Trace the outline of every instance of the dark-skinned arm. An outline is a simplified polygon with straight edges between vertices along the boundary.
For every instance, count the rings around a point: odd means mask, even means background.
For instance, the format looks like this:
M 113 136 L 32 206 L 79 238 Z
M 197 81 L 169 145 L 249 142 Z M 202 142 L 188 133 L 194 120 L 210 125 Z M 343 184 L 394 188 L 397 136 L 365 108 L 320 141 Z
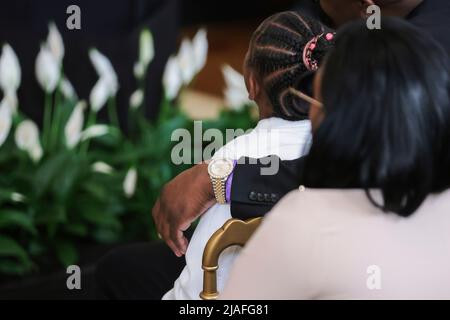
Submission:
M 185 171 L 166 184 L 153 208 L 152 213 L 157 229 L 161 237 L 178 257 L 184 255 L 187 249 L 188 241 L 184 235 L 184 231 L 188 229 L 192 223 L 208 209 L 216 203 L 206 163 L 201 163 Z M 261 175 L 261 169 L 267 166 L 264 161 L 259 160 L 254 164 L 249 164 L 249 158 L 244 165 L 239 161 L 234 170 L 231 191 L 231 210 L 234 217 L 242 219 L 263 215 L 267 212 L 286 194 L 299 186 L 300 176 L 303 166 L 303 158 L 291 161 L 279 161 L 279 171 L 274 175 Z

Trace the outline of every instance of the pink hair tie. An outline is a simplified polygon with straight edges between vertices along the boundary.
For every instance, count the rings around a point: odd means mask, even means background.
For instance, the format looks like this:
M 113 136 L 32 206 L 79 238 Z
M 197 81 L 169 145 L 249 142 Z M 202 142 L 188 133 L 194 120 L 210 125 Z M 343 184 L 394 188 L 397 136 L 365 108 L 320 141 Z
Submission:
M 315 37 L 308 42 L 305 46 L 303 52 L 303 62 L 306 67 L 309 71 L 315 71 L 318 69 L 318 65 L 317 61 L 312 59 L 312 55 L 315 48 L 316 48 L 317 42 L 320 36 L 323 36 L 321 35 Z
M 317 46 L 317 43 L 320 38 L 324 36 L 324 34 L 321 34 L 311 39 L 305 46 L 303 52 L 303 62 L 306 67 L 309 71 L 316 71 L 318 68 L 318 62 L 312 58 L 313 52 Z M 327 33 L 324 38 L 328 41 L 330 41 L 334 39 L 334 33 Z

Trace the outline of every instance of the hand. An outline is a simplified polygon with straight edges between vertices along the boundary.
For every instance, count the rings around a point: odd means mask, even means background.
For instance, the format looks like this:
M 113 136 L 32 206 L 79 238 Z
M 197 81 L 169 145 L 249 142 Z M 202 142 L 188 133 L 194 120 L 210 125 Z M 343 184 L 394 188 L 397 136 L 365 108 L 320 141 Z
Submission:
M 215 198 L 211 182 L 208 174 L 206 162 L 195 166 L 183 172 L 165 185 L 162 190 L 160 196 L 157 200 L 153 208 L 152 213 L 157 229 L 161 237 L 179 258 L 186 253 L 188 241 L 184 236 L 183 232 L 188 229 L 192 222 L 215 203 Z

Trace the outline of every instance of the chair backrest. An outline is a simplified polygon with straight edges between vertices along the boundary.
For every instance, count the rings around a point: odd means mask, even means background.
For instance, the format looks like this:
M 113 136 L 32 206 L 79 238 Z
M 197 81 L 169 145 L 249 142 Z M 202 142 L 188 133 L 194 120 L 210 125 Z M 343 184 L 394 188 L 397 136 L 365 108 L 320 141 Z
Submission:
M 214 300 L 218 298 L 217 283 L 217 273 L 219 256 L 224 250 L 231 246 L 244 246 L 261 223 L 262 219 L 263 218 L 259 217 L 244 221 L 236 219 L 230 219 L 218 230 L 213 234 L 207 243 L 203 255 L 202 268 L 204 271 L 203 290 L 200 294 L 200 298 L 204 300 Z

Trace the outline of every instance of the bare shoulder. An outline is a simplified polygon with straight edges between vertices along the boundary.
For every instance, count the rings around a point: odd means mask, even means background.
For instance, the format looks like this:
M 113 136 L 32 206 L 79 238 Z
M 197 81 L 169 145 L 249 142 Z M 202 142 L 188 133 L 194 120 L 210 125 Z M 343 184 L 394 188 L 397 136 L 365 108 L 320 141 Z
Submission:
M 220 158 L 227 158 L 236 160 L 250 151 L 247 149 L 250 144 L 255 144 L 258 140 L 254 129 L 249 129 L 245 134 L 239 135 L 228 141 L 225 145 L 220 148 L 214 153 L 213 158 L 217 159 Z

